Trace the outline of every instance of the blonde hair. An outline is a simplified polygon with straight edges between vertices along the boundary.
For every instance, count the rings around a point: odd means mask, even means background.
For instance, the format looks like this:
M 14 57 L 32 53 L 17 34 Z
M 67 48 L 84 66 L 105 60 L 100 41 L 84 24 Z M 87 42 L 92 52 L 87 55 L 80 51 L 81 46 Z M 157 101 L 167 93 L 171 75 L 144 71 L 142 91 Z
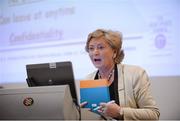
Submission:
M 116 58 L 115 56 L 114 61 L 116 64 L 121 63 L 124 58 L 124 51 L 122 49 L 122 34 L 120 32 L 116 31 L 102 29 L 98 29 L 89 34 L 87 40 L 85 48 L 88 53 L 89 51 L 89 44 L 92 38 L 95 38 L 104 37 L 105 39 L 112 49 L 114 49 L 116 53 Z

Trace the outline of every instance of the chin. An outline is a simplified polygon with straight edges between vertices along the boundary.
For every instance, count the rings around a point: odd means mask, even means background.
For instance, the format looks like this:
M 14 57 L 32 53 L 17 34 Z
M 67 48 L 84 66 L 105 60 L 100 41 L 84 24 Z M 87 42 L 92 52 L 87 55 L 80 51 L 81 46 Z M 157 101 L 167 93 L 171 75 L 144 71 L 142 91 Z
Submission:
M 95 67 L 99 69 L 100 68 L 103 66 L 99 64 L 94 64 Z
M 101 68 L 103 64 L 101 63 L 103 62 L 97 62 L 93 61 L 93 65 L 97 68 Z

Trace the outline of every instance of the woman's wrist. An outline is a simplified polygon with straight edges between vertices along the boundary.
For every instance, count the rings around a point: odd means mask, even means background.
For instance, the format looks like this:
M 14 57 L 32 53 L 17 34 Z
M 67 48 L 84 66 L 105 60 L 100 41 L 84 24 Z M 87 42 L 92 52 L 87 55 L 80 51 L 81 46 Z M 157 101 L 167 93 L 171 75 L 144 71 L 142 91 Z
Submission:
M 119 112 L 119 116 L 116 118 L 122 120 L 124 119 L 124 112 L 122 107 L 120 107 Z
M 119 111 L 120 116 L 123 116 L 124 114 L 123 108 L 121 107 Z

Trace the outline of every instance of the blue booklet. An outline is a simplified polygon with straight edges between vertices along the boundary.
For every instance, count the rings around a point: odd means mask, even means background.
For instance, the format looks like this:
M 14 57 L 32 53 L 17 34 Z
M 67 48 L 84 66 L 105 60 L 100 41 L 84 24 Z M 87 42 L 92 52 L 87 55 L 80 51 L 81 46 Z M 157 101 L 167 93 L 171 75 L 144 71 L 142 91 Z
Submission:
M 109 90 L 108 81 L 103 79 L 99 79 L 101 80 L 84 80 L 80 81 L 80 99 L 81 103 L 87 101 L 88 103 L 89 104 L 85 105 L 85 108 L 89 108 L 93 110 L 95 108 L 100 105 L 99 104 L 99 103 L 104 102 L 108 102 L 110 101 L 110 97 Z

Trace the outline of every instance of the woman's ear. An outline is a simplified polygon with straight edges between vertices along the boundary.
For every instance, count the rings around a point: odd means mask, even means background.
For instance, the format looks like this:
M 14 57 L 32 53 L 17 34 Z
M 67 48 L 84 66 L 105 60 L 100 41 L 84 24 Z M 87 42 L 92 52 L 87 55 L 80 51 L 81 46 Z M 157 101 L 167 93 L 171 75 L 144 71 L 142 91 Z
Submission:
M 116 53 L 114 53 L 113 56 L 113 58 L 116 58 Z
M 113 55 L 113 58 L 115 58 L 117 54 L 116 55 L 116 50 Z

